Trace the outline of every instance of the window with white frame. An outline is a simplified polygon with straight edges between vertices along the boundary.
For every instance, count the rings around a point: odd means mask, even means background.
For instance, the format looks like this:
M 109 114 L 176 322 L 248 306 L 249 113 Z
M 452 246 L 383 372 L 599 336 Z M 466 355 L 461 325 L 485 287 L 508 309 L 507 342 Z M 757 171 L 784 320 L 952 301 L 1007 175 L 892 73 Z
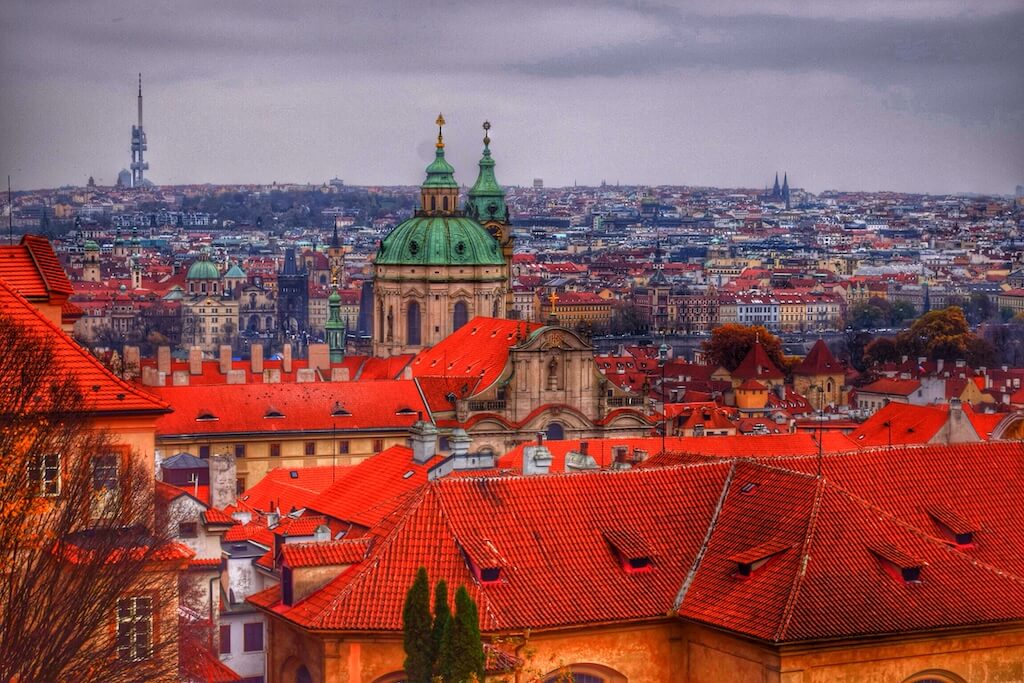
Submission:
M 57 496 L 60 492 L 60 454 L 52 453 L 32 456 L 29 461 L 29 478 L 39 495 L 46 496 Z
M 148 658 L 152 652 L 153 614 L 152 598 L 147 596 L 121 598 L 117 603 L 117 642 L 118 654 L 121 658 L 133 661 L 139 661 Z

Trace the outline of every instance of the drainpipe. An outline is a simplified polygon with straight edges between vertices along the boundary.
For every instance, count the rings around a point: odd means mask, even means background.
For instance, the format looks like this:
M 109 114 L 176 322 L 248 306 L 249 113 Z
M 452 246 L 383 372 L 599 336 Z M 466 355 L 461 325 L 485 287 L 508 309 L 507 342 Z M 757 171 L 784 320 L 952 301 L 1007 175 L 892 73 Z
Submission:
M 211 653 L 214 653 L 213 639 L 214 617 L 214 603 L 213 599 L 214 593 L 213 584 L 220 581 L 220 577 L 218 576 L 210 579 L 208 583 L 209 595 L 209 620 L 210 624 L 209 631 L 209 648 Z M 219 653 L 219 647 L 217 651 Z

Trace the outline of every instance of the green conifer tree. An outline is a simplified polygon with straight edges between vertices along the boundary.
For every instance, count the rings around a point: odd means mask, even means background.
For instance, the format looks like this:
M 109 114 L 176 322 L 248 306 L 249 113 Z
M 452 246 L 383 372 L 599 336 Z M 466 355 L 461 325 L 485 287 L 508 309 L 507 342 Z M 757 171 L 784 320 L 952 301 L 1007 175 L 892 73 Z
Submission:
M 403 611 L 403 624 L 405 657 L 404 666 L 407 683 L 430 683 L 433 670 L 432 643 L 429 582 L 425 567 L 420 567 L 413 584 L 408 591 Z
M 433 672 L 437 675 L 443 675 L 440 666 L 440 659 L 443 646 L 444 633 L 451 620 L 451 612 L 448 601 L 447 583 L 442 579 L 436 584 L 434 594 L 434 617 L 432 631 L 432 660 L 435 664 Z
M 439 661 L 443 679 L 447 683 L 470 683 L 484 680 L 485 659 L 479 626 L 478 608 L 469 595 L 464 586 L 460 586 L 455 597 L 456 612 L 445 632 L 444 640 Z

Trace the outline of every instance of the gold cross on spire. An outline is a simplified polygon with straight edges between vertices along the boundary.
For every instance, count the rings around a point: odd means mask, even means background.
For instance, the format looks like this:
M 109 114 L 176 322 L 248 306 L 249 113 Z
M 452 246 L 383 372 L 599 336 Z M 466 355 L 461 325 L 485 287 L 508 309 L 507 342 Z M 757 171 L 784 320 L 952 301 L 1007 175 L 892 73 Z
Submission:
M 438 139 L 436 145 L 438 149 L 444 148 L 444 144 L 443 140 L 442 129 L 446 122 L 442 114 L 440 112 L 435 122 L 438 126 Z
M 559 299 L 559 297 L 554 289 L 549 296 L 550 304 L 553 310 L 556 304 Z

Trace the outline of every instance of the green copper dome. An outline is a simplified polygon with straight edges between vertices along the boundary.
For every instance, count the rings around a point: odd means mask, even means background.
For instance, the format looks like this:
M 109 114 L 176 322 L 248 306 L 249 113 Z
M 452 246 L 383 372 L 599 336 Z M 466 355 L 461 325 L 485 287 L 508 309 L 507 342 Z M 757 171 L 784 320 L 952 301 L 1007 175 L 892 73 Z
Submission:
M 403 222 L 388 234 L 381 243 L 376 259 L 377 265 L 504 265 L 504 260 L 497 242 L 481 225 L 472 219 L 460 216 L 416 216 Z
M 220 274 L 216 266 L 211 262 L 205 258 L 201 258 L 192 263 L 186 275 L 186 279 L 193 280 L 216 280 L 220 279 Z
M 424 188 L 458 188 L 458 185 L 454 179 L 454 168 L 445 160 L 444 147 L 437 147 L 434 160 L 426 169 L 427 176 L 422 186 Z
M 99 251 L 100 249 L 99 245 L 95 241 L 91 240 L 87 240 L 84 245 L 84 251 Z

